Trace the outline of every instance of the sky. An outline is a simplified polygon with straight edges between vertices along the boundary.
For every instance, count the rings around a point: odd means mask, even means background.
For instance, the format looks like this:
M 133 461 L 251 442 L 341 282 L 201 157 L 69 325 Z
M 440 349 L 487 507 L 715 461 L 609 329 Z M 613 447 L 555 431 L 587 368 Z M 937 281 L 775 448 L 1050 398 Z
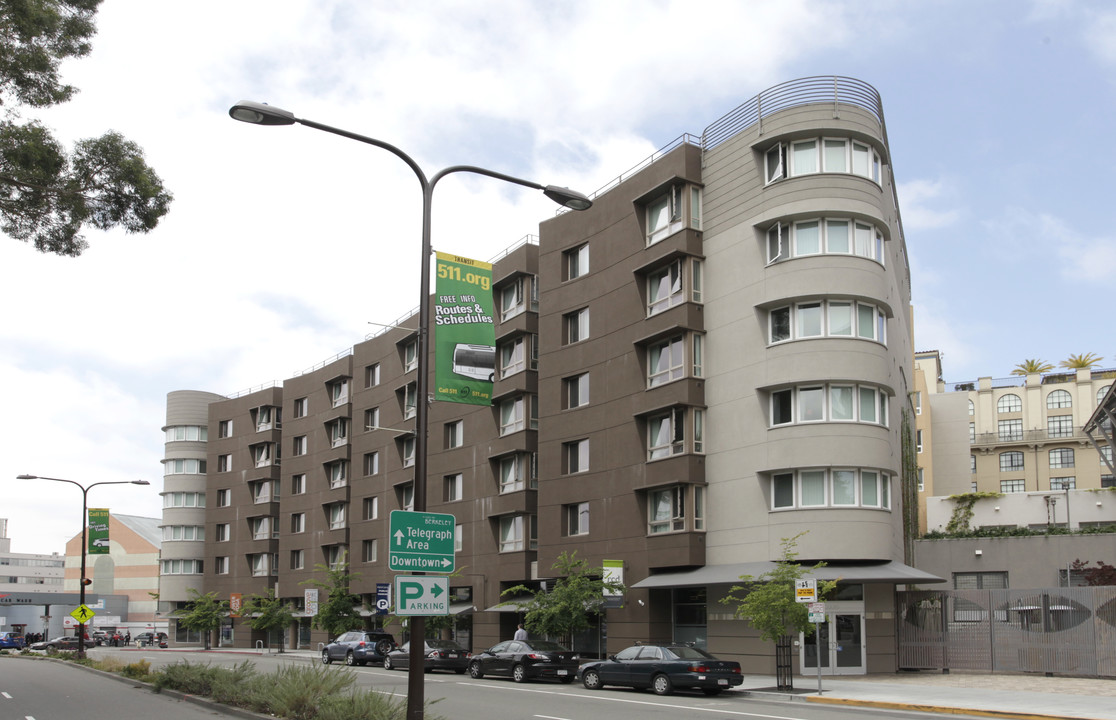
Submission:
M 1116 259 L 1116 226 L 1108 216 L 1116 164 L 1116 4 L 1067 0 L 781 0 L 777 2 L 710 0 L 426 0 L 197 0 L 191 3 L 105 0 L 91 55 L 64 63 L 63 78 L 81 90 L 72 102 L 34 114 L 66 144 L 115 129 L 137 143 L 175 196 L 169 215 L 147 236 L 89 230 L 89 249 L 77 259 L 43 255 L 24 243 L 0 236 L 0 380 L 9 410 L 0 416 L 0 510 L 15 552 L 59 552 L 80 529 L 79 490 L 59 483 L 15 479 L 27 473 L 89 483 L 146 479 L 151 486 L 102 486 L 89 491 L 90 506 L 133 515 L 160 517 L 166 394 L 184 388 L 228 395 L 291 377 L 338 354 L 418 306 L 421 192 L 412 170 L 388 152 L 305 127 L 258 127 L 232 121 L 227 109 L 242 99 L 268 102 L 305 118 L 383 140 L 407 151 L 430 176 L 448 165 L 469 164 L 592 193 L 685 133 L 694 134 L 768 87 L 808 75 L 851 75 L 881 93 L 910 261 L 916 350 L 941 350 L 947 382 L 1006 376 L 1025 358 L 1061 361 L 1072 353 L 1096 352 L 1104 368 L 1116 367 L 1116 349 L 1106 320 Z M 434 248 L 488 261 L 538 229 L 557 207 L 535 191 L 476 176 L 452 175 L 437 186 L 432 227 Z

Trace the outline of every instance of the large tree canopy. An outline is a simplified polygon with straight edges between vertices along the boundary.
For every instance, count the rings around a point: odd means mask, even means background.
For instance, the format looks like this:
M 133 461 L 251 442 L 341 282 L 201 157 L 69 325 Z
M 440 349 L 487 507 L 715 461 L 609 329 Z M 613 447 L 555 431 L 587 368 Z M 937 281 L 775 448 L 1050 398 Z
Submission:
M 80 231 L 87 225 L 103 231 L 118 226 L 131 233 L 151 231 L 167 212 L 173 197 L 164 187 L 158 175 L 147 165 L 140 147 L 112 130 L 98 138 L 81 139 L 69 153 L 39 121 L 20 121 L 19 110 L 22 106 L 41 108 L 67 101 L 77 90 L 61 82 L 57 68 L 64 58 L 86 56 L 91 48 L 89 40 L 95 32 L 94 16 L 101 0 L 0 0 L 0 103 L 5 111 L 0 123 L 0 229 L 15 239 L 33 243 L 39 251 L 77 257 L 88 245 Z

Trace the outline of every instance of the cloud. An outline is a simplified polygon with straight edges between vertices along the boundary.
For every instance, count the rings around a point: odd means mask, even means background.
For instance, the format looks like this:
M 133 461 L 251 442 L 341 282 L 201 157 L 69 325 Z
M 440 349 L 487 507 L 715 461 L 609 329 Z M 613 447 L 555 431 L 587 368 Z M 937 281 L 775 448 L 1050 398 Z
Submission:
M 941 180 L 915 180 L 899 183 L 897 188 L 901 207 L 904 229 L 908 233 L 914 231 L 945 227 L 956 223 L 961 218 L 961 212 L 958 208 L 938 209 L 931 207 L 936 201 L 947 201 L 954 195 L 953 188 Z

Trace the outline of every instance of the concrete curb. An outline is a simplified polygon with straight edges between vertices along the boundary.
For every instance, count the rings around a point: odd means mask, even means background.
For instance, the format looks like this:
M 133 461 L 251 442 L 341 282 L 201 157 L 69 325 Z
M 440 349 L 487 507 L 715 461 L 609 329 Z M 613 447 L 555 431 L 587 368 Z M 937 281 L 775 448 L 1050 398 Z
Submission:
M 1022 720 L 1092 720 L 1088 717 L 1024 713 L 1012 711 L 1001 711 L 923 704 L 865 700 L 845 698 L 827 698 L 823 696 L 800 696 L 787 699 L 819 704 L 849 706 L 943 714 L 949 714 Z

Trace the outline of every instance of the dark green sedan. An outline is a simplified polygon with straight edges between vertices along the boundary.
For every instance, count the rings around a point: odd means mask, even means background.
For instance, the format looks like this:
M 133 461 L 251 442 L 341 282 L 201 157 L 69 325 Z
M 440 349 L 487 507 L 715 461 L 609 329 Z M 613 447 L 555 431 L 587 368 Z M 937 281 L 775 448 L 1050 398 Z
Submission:
M 652 689 L 658 695 L 669 695 L 676 689 L 697 689 L 708 695 L 716 695 L 743 682 L 739 662 L 719 660 L 702 649 L 684 644 L 636 644 L 604 660 L 583 664 L 576 675 L 587 689 L 594 690 L 610 685 Z

